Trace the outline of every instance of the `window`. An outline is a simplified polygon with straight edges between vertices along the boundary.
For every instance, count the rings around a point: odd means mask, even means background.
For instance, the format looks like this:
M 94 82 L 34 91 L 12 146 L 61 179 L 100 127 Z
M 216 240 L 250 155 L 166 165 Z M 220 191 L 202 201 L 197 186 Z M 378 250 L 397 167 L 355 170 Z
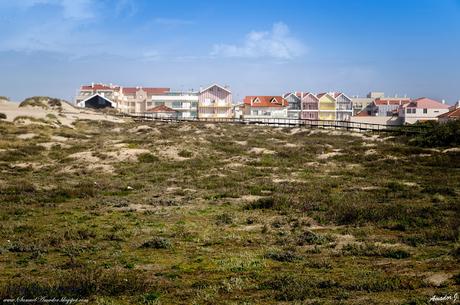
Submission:
M 172 108 L 182 108 L 182 102 L 176 102 L 176 101 L 172 103 Z
M 429 112 L 427 110 L 429 109 L 424 108 L 423 111 L 424 114 L 427 114 Z
M 155 106 L 160 106 L 166 104 L 163 102 L 155 102 Z

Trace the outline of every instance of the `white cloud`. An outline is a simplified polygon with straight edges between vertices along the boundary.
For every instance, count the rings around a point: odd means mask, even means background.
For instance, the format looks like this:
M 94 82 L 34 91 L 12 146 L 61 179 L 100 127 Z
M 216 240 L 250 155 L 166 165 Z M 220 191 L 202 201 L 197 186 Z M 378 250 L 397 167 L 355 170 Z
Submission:
M 22 0 L 20 1 L 9 1 L 5 3 L 8 6 L 18 7 L 23 9 L 27 9 L 35 7 L 40 5 L 53 6 L 59 7 L 62 11 L 62 16 L 67 19 L 81 20 L 93 18 L 94 7 L 97 1 L 93 0 Z
M 306 52 L 307 48 L 302 42 L 290 34 L 288 26 L 281 22 L 279 22 L 274 24 L 271 31 L 262 31 L 264 32 L 253 31 L 246 35 L 245 41 L 242 45 L 222 44 L 218 44 L 214 45 L 211 55 L 215 56 L 249 58 L 263 58 L 263 57 L 289 60 L 302 55 Z

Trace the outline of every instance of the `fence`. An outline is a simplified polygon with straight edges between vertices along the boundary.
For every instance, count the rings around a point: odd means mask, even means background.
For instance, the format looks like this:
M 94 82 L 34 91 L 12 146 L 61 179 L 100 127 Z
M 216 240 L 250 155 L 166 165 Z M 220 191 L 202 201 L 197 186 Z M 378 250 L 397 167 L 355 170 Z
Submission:
M 410 134 L 411 133 L 424 133 L 428 130 L 429 126 L 413 125 L 387 125 L 370 123 L 330 120 L 308 119 L 278 118 L 197 118 L 193 117 L 189 118 L 177 117 L 156 116 L 152 113 L 132 113 L 128 114 L 119 114 L 119 116 L 130 117 L 137 121 L 152 121 L 175 122 L 194 122 L 217 123 L 243 124 L 258 125 L 268 125 L 282 127 L 298 127 L 317 128 L 356 131 L 361 132 L 367 131 L 378 132 L 394 132 Z

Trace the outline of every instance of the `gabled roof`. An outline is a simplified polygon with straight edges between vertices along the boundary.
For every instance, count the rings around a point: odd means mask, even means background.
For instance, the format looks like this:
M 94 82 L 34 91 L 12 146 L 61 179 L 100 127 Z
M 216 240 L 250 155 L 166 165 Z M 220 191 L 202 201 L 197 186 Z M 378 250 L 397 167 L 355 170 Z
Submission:
M 97 93 L 79 102 L 78 104 L 82 104 L 91 99 L 95 97 L 96 96 L 98 96 L 103 99 L 109 102 L 110 102 L 113 107 L 116 107 L 117 104 L 113 101 L 109 99 L 106 97 L 105 97 L 98 93 Z
M 155 113 L 162 112 L 162 113 L 167 112 L 176 113 L 177 111 L 164 105 L 160 105 L 153 108 L 148 109 L 147 112 L 157 112 Z
M 315 94 L 308 92 L 306 92 L 304 93 L 302 98 L 304 98 L 308 96 L 310 96 L 317 100 L 319 100 L 319 99 Z
M 229 89 L 219 85 L 215 83 L 211 85 L 204 89 L 200 90 L 200 94 L 201 93 L 208 90 L 213 87 L 216 86 L 222 89 L 223 90 L 228 91 L 226 92 L 231 93 L 231 91 Z
M 283 98 L 286 98 L 292 95 L 296 98 L 300 99 L 302 98 L 303 92 L 288 92 L 290 93 L 285 93 L 283 96 Z
M 257 103 L 256 101 L 257 107 L 284 107 L 288 106 L 288 101 L 281 96 L 246 96 L 243 101 L 245 105 L 249 105 L 254 104 L 254 101 L 258 100 L 258 102 Z
M 335 100 L 335 96 L 334 98 L 333 93 L 319 93 L 318 95 L 317 93 L 317 98 L 320 99 L 324 96 L 326 96 L 326 95 L 330 97 Z
M 403 105 L 403 107 L 416 108 L 437 109 L 449 109 L 449 106 L 438 101 L 431 99 L 423 97 L 424 98 L 419 98 L 411 101 L 410 103 Z
M 438 118 L 449 118 L 460 119 L 460 108 L 456 108 L 446 113 L 439 115 Z
M 347 99 L 351 101 L 351 98 L 347 96 L 347 95 L 342 92 L 334 92 L 333 95 L 334 98 L 336 99 L 341 96 L 343 96 Z

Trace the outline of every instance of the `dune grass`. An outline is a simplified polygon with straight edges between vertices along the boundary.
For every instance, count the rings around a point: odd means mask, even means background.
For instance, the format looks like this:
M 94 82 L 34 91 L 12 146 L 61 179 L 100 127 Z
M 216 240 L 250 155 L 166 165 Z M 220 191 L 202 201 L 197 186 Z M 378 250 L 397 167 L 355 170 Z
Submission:
M 32 297 L 39 296 L 85 298 L 96 304 L 425 304 L 431 296 L 458 292 L 459 264 L 459 196 L 460 186 L 459 153 L 415 147 L 396 139 L 385 140 L 343 133 L 251 126 L 196 124 L 152 124 L 152 130 L 131 132 L 136 123 L 116 124 L 108 122 L 76 121 L 74 128 L 45 126 L 22 126 L 0 121 L 0 131 L 5 136 L 0 139 L 0 298 Z M 116 159 L 140 149 L 142 153 L 130 159 Z M 34 132 L 35 137 L 25 140 L 17 136 Z M 438 282 L 429 279 L 437 274 L 446 280 Z M 331 152 L 341 152 L 326 158 L 318 157 Z M 40 144 L 57 142 L 47 148 Z

